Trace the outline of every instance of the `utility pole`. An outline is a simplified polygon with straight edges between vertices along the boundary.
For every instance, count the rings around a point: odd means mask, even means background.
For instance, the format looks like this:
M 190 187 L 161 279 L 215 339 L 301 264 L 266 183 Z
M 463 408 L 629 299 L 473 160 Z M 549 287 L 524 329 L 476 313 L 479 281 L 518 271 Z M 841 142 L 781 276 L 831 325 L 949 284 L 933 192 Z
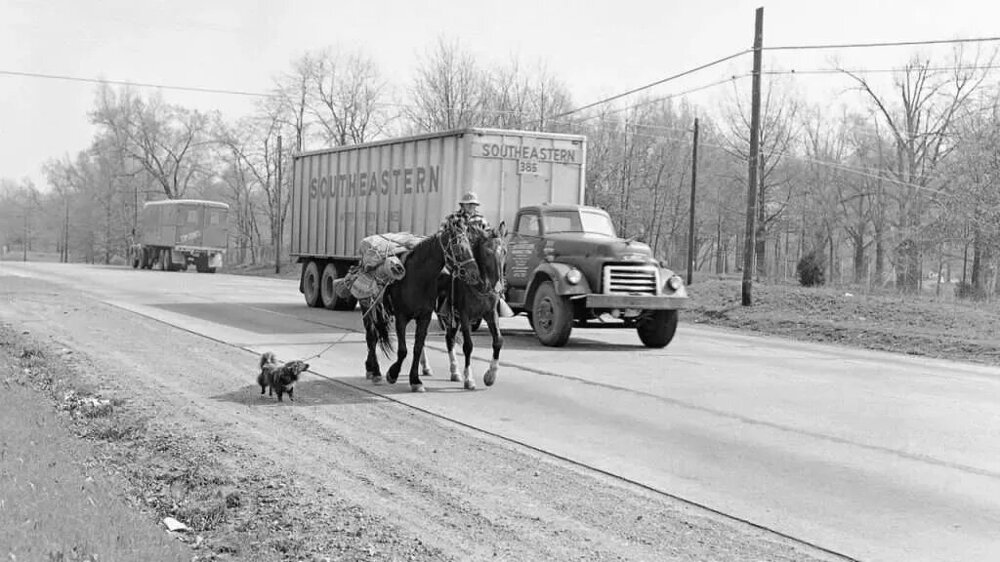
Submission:
M 690 204 L 689 232 L 688 247 L 688 264 L 687 285 L 693 284 L 693 273 L 695 265 L 695 213 L 696 191 L 698 152 L 699 126 L 698 118 L 694 118 L 692 161 L 691 195 Z
M 69 203 L 68 188 L 65 197 L 64 208 L 65 212 L 63 230 L 63 250 L 62 263 L 68 263 L 69 252 L 68 248 L 69 238 Z
M 277 210 L 277 238 L 275 250 L 275 274 L 281 274 L 281 252 L 283 241 L 283 232 L 281 196 L 282 170 L 282 138 L 279 134 L 277 138 L 277 183 L 276 188 Z
M 757 183 L 759 152 L 760 98 L 760 88 L 763 26 L 763 7 L 758 7 L 755 13 L 755 26 L 753 50 L 752 93 L 750 137 L 749 169 L 744 254 L 742 278 L 742 306 L 748 306 L 752 305 L 752 278 L 754 271 L 755 253 L 755 224 L 757 200 Z

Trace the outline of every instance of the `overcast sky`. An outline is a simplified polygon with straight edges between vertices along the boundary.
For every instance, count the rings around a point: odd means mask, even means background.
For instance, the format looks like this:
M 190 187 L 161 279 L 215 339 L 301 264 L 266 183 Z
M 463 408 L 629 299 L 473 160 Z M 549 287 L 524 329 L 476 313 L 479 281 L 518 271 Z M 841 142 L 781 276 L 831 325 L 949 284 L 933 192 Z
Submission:
M 543 63 L 567 85 L 579 106 L 750 48 L 755 7 L 764 6 L 764 46 L 924 40 L 1000 36 L 1000 1 L 831 1 L 791 0 L 752 2 L 739 0 L 561 1 L 529 0 L 367 0 L 363 1 L 311 0 L 166 0 L 0 0 L 0 178 L 28 178 L 44 183 L 39 167 L 48 159 L 74 155 L 87 147 L 95 132 L 86 117 L 94 102 L 95 84 L 9 75 L 2 72 L 21 72 L 266 93 L 274 78 L 306 51 L 328 47 L 365 50 L 393 85 L 406 87 L 421 56 L 441 36 L 458 41 L 484 64 L 503 64 L 515 56 L 528 65 Z M 766 52 L 765 67 L 804 70 L 840 65 L 853 68 L 897 68 L 916 52 L 946 62 L 951 46 L 936 47 Z M 233 118 L 250 111 L 252 97 L 161 91 L 166 101 L 206 110 L 216 109 Z M 795 86 L 816 103 L 834 106 L 856 95 L 842 77 L 798 76 Z M 665 95 L 750 71 L 751 57 L 745 57 L 651 89 L 649 95 Z M 701 92 L 696 102 L 711 105 L 726 85 Z

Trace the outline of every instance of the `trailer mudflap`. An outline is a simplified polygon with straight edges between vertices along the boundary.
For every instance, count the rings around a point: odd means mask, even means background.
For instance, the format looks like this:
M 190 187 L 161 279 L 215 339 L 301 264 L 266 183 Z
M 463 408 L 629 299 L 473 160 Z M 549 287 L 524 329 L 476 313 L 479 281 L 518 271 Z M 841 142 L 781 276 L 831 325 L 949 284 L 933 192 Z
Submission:
M 595 294 L 590 294 L 585 296 L 586 308 L 591 309 L 626 309 L 649 310 L 673 310 L 683 308 L 687 300 L 686 297 L 663 295 L 658 296 L 650 295 Z

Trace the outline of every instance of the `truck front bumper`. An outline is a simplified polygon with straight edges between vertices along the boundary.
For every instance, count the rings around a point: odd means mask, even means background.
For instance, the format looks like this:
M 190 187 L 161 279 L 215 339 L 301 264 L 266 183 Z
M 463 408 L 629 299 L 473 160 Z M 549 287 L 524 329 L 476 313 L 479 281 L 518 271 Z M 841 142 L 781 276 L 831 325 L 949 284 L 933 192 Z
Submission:
M 584 296 L 587 309 L 598 309 L 671 310 L 683 308 L 688 300 L 686 296 L 652 295 L 647 296 L 612 294 L 589 294 Z

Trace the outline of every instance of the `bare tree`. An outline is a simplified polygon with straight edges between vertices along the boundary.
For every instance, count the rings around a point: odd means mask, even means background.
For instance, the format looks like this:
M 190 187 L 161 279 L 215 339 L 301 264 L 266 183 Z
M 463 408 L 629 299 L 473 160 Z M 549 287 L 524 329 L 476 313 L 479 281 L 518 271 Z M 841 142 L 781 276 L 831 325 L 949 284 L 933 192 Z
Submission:
M 422 58 L 417 69 L 416 77 L 411 93 L 414 106 L 406 113 L 418 129 L 424 131 L 435 131 L 486 125 L 488 121 L 482 112 L 484 101 L 484 78 L 472 55 L 463 49 L 457 41 L 449 41 L 441 37 L 434 48 Z
M 207 133 L 209 117 L 203 113 L 178 106 L 166 105 L 158 95 L 145 100 L 127 89 L 122 89 L 117 96 L 108 84 L 102 84 L 98 91 L 96 107 L 90 114 L 91 121 L 113 135 L 119 142 L 115 145 L 122 149 L 127 156 L 139 164 L 159 185 L 168 199 L 183 197 L 193 181 L 209 174 L 207 163 Z
M 756 272 L 758 277 L 767 277 L 767 238 L 770 225 L 780 218 L 792 197 L 791 180 L 781 167 L 797 137 L 801 103 L 785 86 L 773 80 L 767 85 L 761 109 L 760 140 L 760 169 L 758 174 L 755 242 Z M 742 162 L 749 162 L 750 128 L 749 109 L 739 95 L 733 96 L 723 119 L 726 125 L 724 144 L 728 153 Z M 782 187 L 789 188 L 783 193 L 778 193 Z
M 387 85 L 373 60 L 360 52 L 341 54 L 329 50 L 303 57 L 296 67 L 307 73 L 309 90 L 306 102 L 322 131 L 325 142 L 328 146 L 341 146 L 366 142 L 378 137 L 384 132 L 390 118 L 385 104 Z
M 921 257 L 924 245 L 921 232 L 929 203 L 935 200 L 948 183 L 937 177 L 942 165 L 958 144 L 954 136 L 956 122 L 971 96 L 982 83 L 987 74 L 975 63 L 964 62 L 961 51 L 956 51 L 953 67 L 949 70 L 935 70 L 929 60 L 913 59 L 894 75 L 892 95 L 879 94 L 867 78 L 859 74 L 844 70 L 854 81 L 872 104 L 874 117 L 886 126 L 895 146 L 884 172 L 896 180 L 900 186 L 893 196 L 898 212 L 895 223 L 898 234 L 894 255 L 897 288 L 905 292 L 917 292 L 920 283 Z

